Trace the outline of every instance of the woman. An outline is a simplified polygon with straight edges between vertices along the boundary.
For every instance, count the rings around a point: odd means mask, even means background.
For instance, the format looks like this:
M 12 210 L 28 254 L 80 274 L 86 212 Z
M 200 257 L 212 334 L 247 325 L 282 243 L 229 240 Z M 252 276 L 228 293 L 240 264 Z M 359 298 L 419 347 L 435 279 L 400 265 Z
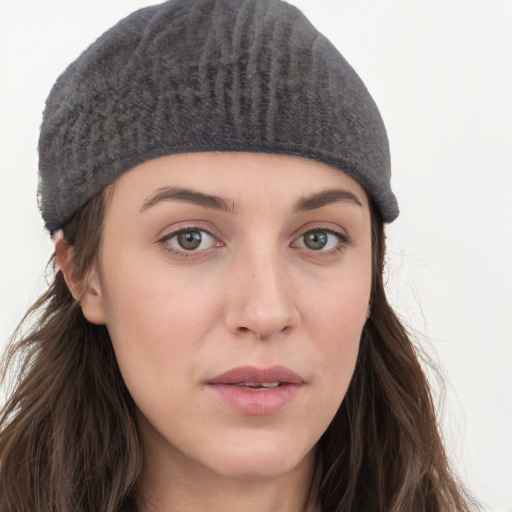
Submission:
M 384 223 L 394 221 L 399 211 L 390 186 L 389 150 L 385 129 L 374 102 L 353 69 L 293 6 L 272 0 L 175 0 L 136 12 L 105 33 L 60 76 L 47 101 L 40 137 L 40 208 L 55 243 L 55 281 L 29 312 L 40 315 L 34 329 L 11 345 L 6 362 L 21 358 L 22 370 L 14 392 L 2 411 L 0 441 L 0 510 L 140 510 L 412 511 L 470 510 L 470 502 L 450 471 L 439 435 L 428 385 L 408 336 L 387 303 L 383 289 Z

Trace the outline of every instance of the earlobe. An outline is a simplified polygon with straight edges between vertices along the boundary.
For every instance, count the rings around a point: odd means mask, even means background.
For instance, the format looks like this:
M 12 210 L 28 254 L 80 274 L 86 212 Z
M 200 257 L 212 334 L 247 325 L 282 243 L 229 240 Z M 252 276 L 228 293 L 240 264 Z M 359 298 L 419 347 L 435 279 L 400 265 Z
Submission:
M 64 279 L 73 297 L 80 305 L 85 318 L 92 323 L 101 325 L 106 323 L 106 318 L 103 297 L 100 283 L 96 271 L 95 271 L 85 278 L 79 274 L 75 264 L 74 253 L 73 247 L 69 245 L 63 236 L 62 231 L 58 231 L 54 237 L 56 263 L 60 271 L 62 271 Z

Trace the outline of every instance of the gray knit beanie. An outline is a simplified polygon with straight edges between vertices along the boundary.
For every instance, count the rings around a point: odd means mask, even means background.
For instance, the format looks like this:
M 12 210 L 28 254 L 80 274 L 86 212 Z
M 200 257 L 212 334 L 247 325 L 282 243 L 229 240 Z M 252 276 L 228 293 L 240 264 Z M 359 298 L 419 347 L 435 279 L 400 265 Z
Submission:
M 124 172 L 149 159 L 177 153 L 212 151 L 249 151 L 291 155 L 320 161 L 344 172 L 360 183 L 377 206 L 384 221 L 390 222 L 398 216 L 398 205 L 390 187 L 390 154 L 385 127 L 375 104 L 359 77 L 328 40 L 317 31 L 297 8 L 279 0 L 173 0 L 134 12 L 105 33 L 71 64 L 58 79 L 46 102 L 39 143 L 39 204 L 47 227 L 52 232 L 60 228 L 89 200 Z

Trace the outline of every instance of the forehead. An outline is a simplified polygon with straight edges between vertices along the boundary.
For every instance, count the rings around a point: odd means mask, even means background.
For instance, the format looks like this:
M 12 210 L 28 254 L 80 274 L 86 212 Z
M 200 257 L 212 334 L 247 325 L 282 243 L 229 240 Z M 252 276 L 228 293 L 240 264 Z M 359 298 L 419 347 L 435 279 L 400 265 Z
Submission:
M 114 198 L 128 198 L 136 202 L 145 201 L 149 195 L 164 187 L 174 186 L 190 188 L 208 194 L 222 195 L 238 201 L 262 200 L 279 198 L 283 203 L 295 201 L 301 197 L 318 191 L 332 188 L 343 189 L 353 194 L 362 205 L 367 205 L 367 197 L 360 184 L 344 173 L 320 162 L 292 156 L 260 153 L 232 152 L 207 152 L 171 155 L 147 161 L 135 167 L 116 180 L 113 192 Z

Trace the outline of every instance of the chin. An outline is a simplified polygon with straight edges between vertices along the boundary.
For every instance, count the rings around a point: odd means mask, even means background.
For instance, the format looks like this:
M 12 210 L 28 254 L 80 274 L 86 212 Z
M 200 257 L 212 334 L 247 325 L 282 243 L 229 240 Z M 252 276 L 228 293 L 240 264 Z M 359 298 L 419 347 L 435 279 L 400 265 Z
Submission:
M 212 454 L 209 465 L 214 472 L 225 477 L 243 480 L 262 480 L 279 477 L 292 472 L 300 466 L 311 463 L 315 457 L 315 447 L 306 448 L 277 440 L 270 442 L 257 442 L 253 439 L 249 442 L 245 441 L 240 443 L 234 442 L 229 445 L 219 452 Z

